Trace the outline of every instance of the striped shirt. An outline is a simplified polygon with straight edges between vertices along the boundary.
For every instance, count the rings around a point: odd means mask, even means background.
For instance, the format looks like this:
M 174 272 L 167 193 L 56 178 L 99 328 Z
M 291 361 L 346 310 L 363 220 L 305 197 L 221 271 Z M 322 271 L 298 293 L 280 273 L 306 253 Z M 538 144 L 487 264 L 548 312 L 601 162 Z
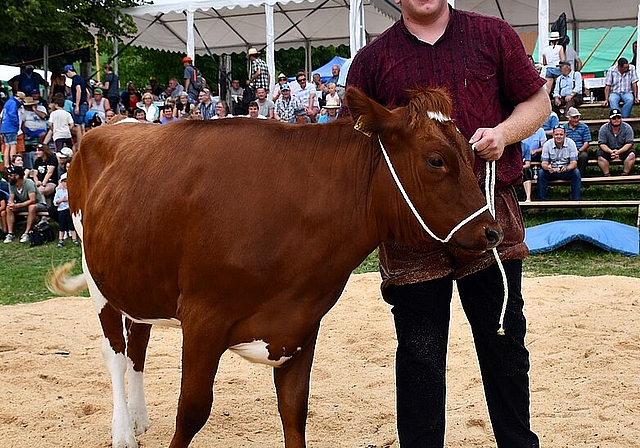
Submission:
M 632 84 L 637 83 L 639 79 L 634 65 L 629 64 L 629 70 L 623 74 L 619 71 L 617 64 L 608 69 L 604 84 L 611 86 L 611 92 L 620 94 L 625 93 L 632 92 Z
M 565 124 L 564 127 L 566 131 L 566 137 L 574 141 L 579 150 L 585 143 L 589 143 L 591 140 L 591 135 L 589 127 L 585 123 L 579 122 L 576 128 L 572 129 L 569 124 Z

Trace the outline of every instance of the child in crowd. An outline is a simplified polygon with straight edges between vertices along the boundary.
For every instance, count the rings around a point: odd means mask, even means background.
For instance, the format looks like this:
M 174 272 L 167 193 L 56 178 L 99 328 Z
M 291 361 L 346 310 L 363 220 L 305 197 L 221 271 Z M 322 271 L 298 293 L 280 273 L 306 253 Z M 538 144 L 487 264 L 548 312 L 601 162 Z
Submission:
M 67 178 L 67 172 L 61 175 L 59 184 L 55 192 L 54 203 L 57 207 L 58 212 L 59 234 L 59 240 L 57 244 L 58 249 L 64 247 L 64 233 L 68 231 L 71 236 L 72 242 L 75 246 L 79 246 L 75 229 L 71 218 L 68 201 Z
M 52 133 L 56 152 L 60 151 L 65 146 L 70 148 L 73 147 L 72 135 L 71 132 L 74 126 L 72 115 L 64 109 L 64 98 L 56 97 L 51 105 L 53 109 L 50 115 L 49 120 L 49 126 Z
M 339 96 L 336 90 L 336 84 L 334 83 L 329 83 L 327 86 L 329 91 L 328 92 L 325 99 L 326 103 L 326 104 L 339 106 L 341 105 L 341 101 Z

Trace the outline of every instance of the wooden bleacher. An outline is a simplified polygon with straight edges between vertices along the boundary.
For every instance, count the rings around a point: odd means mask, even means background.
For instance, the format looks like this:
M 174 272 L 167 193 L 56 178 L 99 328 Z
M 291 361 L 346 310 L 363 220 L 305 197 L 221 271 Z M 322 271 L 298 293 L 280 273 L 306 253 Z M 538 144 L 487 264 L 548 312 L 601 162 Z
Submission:
M 618 208 L 622 207 L 637 208 L 637 214 L 636 225 L 640 228 L 640 200 L 582 200 L 578 201 L 568 200 L 549 200 L 545 201 L 519 202 L 521 209 L 531 209 L 536 208 L 540 209 L 553 208 L 571 208 L 575 209 L 590 208 Z

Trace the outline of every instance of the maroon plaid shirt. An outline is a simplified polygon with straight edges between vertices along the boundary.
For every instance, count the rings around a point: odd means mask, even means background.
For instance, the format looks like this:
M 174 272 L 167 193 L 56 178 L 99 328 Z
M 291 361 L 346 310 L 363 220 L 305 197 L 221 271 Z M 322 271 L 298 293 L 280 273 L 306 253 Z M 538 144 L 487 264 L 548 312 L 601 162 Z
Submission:
M 451 19 L 443 36 L 433 46 L 421 41 L 410 33 L 401 19 L 357 54 L 349 70 L 347 84 L 361 89 L 369 96 L 386 107 L 399 107 L 408 104 L 407 89 L 428 86 L 446 87 L 453 101 L 453 117 L 464 136 L 470 138 L 477 129 L 483 127 L 494 127 L 506 119 L 517 104 L 527 99 L 544 85 L 544 81 L 538 74 L 528 59 L 517 33 L 505 22 L 497 18 L 451 9 Z M 506 148 L 503 156 L 498 162 L 498 186 L 521 184 L 522 158 L 519 143 Z M 477 158 L 475 170 L 479 183 L 484 181 L 484 160 Z

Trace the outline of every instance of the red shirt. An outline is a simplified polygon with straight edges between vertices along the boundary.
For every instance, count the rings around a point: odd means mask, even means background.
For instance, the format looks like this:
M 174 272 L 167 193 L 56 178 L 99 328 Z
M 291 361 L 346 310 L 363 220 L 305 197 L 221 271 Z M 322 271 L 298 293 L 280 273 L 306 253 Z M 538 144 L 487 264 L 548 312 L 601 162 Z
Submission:
M 459 129 L 469 139 L 479 127 L 494 127 L 506 119 L 517 104 L 527 99 L 546 83 L 538 74 L 528 59 L 518 35 L 507 23 L 497 18 L 479 15 L 475 13 L 450 9 L 451 15 L 449 23 L 442 37 L 433 45 L 421 41 L 409 32 L 401 19 L 371 43 L 358 52 L 349 70 L 347 84 L 357 87 L 384 106 L 392 108 L 408 104 L 407 89 L 428 86 L 438 86 L 447 88 L 453 102 L 453 116 Z M 507 147 L 497 166 L 499 187 L 521 183 L 522 169 L 522 157 L 519 143 Z M 485 161 L 477 157 L 475 170 L 479 183 L 484 181 Z

